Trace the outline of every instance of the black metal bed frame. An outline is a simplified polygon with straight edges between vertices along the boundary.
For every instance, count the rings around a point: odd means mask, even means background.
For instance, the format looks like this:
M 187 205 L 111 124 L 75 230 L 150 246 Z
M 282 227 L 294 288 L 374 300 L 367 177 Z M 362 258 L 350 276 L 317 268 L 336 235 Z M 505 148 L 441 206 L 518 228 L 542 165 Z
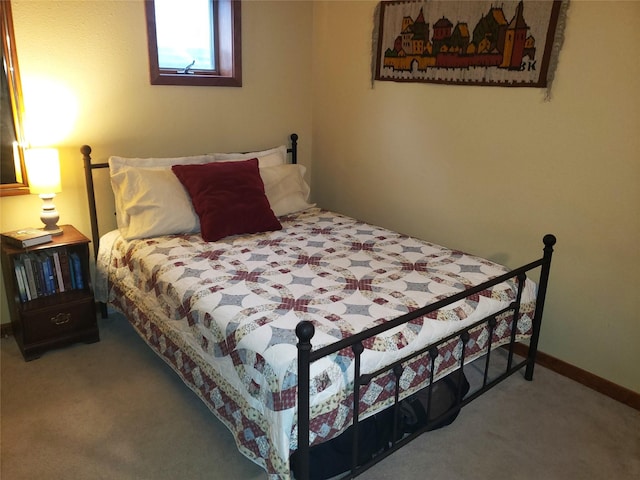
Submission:
M 311 342 L 315 333 L 313 323 L 301 320 L 296 329 L 298 354 L 298 440 L 297 461 L 300 480 L 309 480 L 310 471 L 310 369 L 313 362 L 346 349 L 352 349 L 354 356 L 352 461 L 351 470 L 339 478 L 354 478 L 437 424 L 452 412 L 458 410 L 516 372 L 525 369 L 524 379 L 532 381 L 548 284 L 553 248 L 556 242 L 556 236 L 548 234 L 543 237 L 544 249 L 541 258 L 484 283 L 469 288 L 461 292 L 329 345 L 313 350 Z M 480 325 L 485 325 L 489 332 L 489 344 L 486 348 L 482 385 L 463 397 L 461 383 L 463 376 L 459 375 L 456 404 L 448 411 L 432 417 L 427 407 L 427 423 L 419 430 L 403 436 L 397 435 L 400 399 L 400 380 L 405 364 L 421 355 L 430 362 L 430 379 L 427 388 L 430 399 L 434 383 L 435 363 L 443 345 L 457 337 L 462 346 L 462 352 L 457 367 L 464 373 L 467 344 L 470 338 L 469 332 Z M 516 298 L 508 307 L 448 336 L 372 373 L 363 374 L 360 370 L 360 357 L 364 350 L 364 342 L 389 330 L 419 318 L 499 284 L 515 278 L 518 286 Z M 379 376 L 393 372 L 395 380 L 394 405 L 394 432 L 391 443 L 381 452 L 365 464 L 358 464 L 358 451 L 360 416 L 360 388 Z M 538 269 L 540 270 L 531 337 L 526 358 L 514 364 L 514 351 L 516 343 L 516 324 L 527 273 Z M 489 370 L 492 348 L 491 342 L 493 330 L 499 316 L 510 313 L 511 319 L 511 337 L 508 345 L 503 346 L 508 350 L 508 358 L 503 373 L 489 379 Z M 93 169 L 108 168 L 108 163 L 92 163 L 90 146 L 84 145 L 82 149 L 90 214 L 94 254 L 97 258 L 99 235 L 93 176 Z M 291 145 L 286 151 L 291 154 L 291 163 L 297 163 L 297 150 L 298 134 L 290 134 Z M 107 314 L 106 305 L 101 304 L 103 317 Z

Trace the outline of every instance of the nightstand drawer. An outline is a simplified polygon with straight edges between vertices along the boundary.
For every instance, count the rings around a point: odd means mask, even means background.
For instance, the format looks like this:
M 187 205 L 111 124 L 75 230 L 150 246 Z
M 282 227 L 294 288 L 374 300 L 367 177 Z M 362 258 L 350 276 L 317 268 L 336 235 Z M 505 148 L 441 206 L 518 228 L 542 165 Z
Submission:
M 59 338 L 68 335 L 73 335 L 87 329 L 95 328 L 96 324 L 96 316 L 93 296 L 72 302 L 61 304 L 22 313 L 23 315 L 24 339 L 25 343 L 35 343 L 54 338 Z

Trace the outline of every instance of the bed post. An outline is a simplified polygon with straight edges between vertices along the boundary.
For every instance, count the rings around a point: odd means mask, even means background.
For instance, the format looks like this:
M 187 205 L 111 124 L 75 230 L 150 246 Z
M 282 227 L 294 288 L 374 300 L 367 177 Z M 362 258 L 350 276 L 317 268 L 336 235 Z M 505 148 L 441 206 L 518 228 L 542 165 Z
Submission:
M 298 480 L 308 480 L 310 472 L 309 451 L 309 447 L 310 397 L 310 365 L 311 339 L 314 335 L 315 329 L 311 322 L 304 320 L 299 322 L 296 328 L 296 334 L 299 340 L 297 345 L 298 351 L 298 388 L 297 392 L 298 404 L 298 416 L 297 420 L 298 430 L 298 470 L 300 474 Z
M 291 163 L 296 164 L 297 164 L 297 147 L 298 135 L 294 133 L 290 135 L 291 143 L 291 149 L 292 159 Z
M 98 240 L 97 242 L 98 229 L 95 198 L 95 194 L 92 171 L 91 164 L 91 155 L 92 150 L 90 146 L 85 145 L 81 147 L 81 153 L 83 154 L 83 158 L 85 174 L 85 180 L 87 191 L 92 234 L 92 239 L 94 254 L 94 258 L 97 257 L 98 249 Z
M 83 145 L 80 150 L 83 155 L 84 168 L 85 172 L 85 182 L 87 190 L 91 227 L 91 233 L 94 256 L 94 260 L 97 258 L 99 245 L 99 236 L 94 186 L 92 169 L 93 169 L 90 155 L 92 151 L 91 147 L 87 145 Z M 107 318 L 108 316 L 106 305 L 105 303 L 99 302 L 99 306 L 102 318 Z
M 536 303 L 535 312 L 533 320 L 533 331 L 530 341 L 527 360 L 527 364 L 525 372 L 525 379 L 531 381 L 533 378 L 533 374 L 541 326 L 542 317 L 549 277 L 550 268 L 553 251 L 553 247 L 556 242 L 556 238 L 553 234 L 548 234 L 543 237 L 544 249 L 544 253 L 541 266 L 541 270 Z

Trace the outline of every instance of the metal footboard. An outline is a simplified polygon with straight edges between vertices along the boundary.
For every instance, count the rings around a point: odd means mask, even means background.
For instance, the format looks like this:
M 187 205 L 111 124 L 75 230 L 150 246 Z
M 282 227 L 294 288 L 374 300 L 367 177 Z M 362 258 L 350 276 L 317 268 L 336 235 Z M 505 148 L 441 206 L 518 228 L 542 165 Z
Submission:
M 526 380 L 532 380 L 553 251 L 557 239 L 550 234 L 543 237 L 544 253 L 542 258 L 496 278 L 372 328 L 313 351 L 311 341 L 315 333 L 313 323 L 301 320 L 296 329 L 298 340 L 298 421 L 297 480 L 309 480 L 310 471 L 310 367 L 313 362 L 347 348 L 353 350 L 355 367 L 353 392 L 352 449 L 353 454 L 351 470 L 340 478 L 354 478 L 435 425 L 445 417 L 458 410 L 524 367 Z M 481 386 L 463 397 L 461 384 L 463 375 L 458 375 L 456 403 L 447 411 L 431 419 L 427 406 L 427 424 L 415 432 L 398 438 L 399 418 L 400 381 L 405 364 L 421 355 L 430 362 L 430 381 L 427 387 L 430 400 L 434 383 L 435 363 L 443 345 L 457 338 L 462 348 L 457 367 L 464 373 L 467 348 L 471 330 L 482 325 L 489 330 L 489 342 L 485 358 Z M 515 300 L 506 308 L 478 321 L 462 330 L 451 335 L 375 372 L 364 374 L 360 373 L 360 357 L 364 350 L 364 342 L 372 337 L 438 310 L 513 278 L 517 279 L 517 292 Z M 395 379 L 394 406 L 394 432 L 390 445 L 365 464 L 358 465 L 360 402 L 360 389 L 378 376 L 392 372 Z M 516 343 L 516 323 L 519 317 L 521 300 L 527 273 L 540 268 L 540 273 L 532 329 L 527 357 L 514 364 L 514 347 Z M 505 348 L 507 352 L 506 366 L 499 375 L 489 379 L 489 368 L 491 359 L 493 331 L 499 318 L 506 313 L 511 317 L 511 337 Z

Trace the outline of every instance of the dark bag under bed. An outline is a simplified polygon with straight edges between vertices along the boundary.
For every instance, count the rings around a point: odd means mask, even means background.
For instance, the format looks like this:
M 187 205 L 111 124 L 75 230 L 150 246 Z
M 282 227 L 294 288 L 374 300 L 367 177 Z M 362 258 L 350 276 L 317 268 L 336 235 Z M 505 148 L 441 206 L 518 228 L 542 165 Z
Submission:
M 422 389 L 399 403 L 398 438 L 422 429 L 426 431 L 438 429 L 450 424 L 457 418 L 460 410 L 459 402 L 468 392 L 470 387 L 466 377 L 460 369 L 433 383 L 431 391 L 431 400 L 429 404 L 429 387 Z M 311 447 L 309 451 L 310 480 L 324 480 L 334 477 L 350 470 L 352 465 L 353 439 L 353 426 L 337 437 L 326 442 Z M 363 465 L 369 461 L 377 454 L 387 449 L 392 442 L 394 415 L 394 406 L 359 422 L 358 429 L 358 465 Z M 299 478 L 298 452 L 294 452 L 289 460 L 295 477 Z M 428 420 L 433 423 L 427 427 Z

